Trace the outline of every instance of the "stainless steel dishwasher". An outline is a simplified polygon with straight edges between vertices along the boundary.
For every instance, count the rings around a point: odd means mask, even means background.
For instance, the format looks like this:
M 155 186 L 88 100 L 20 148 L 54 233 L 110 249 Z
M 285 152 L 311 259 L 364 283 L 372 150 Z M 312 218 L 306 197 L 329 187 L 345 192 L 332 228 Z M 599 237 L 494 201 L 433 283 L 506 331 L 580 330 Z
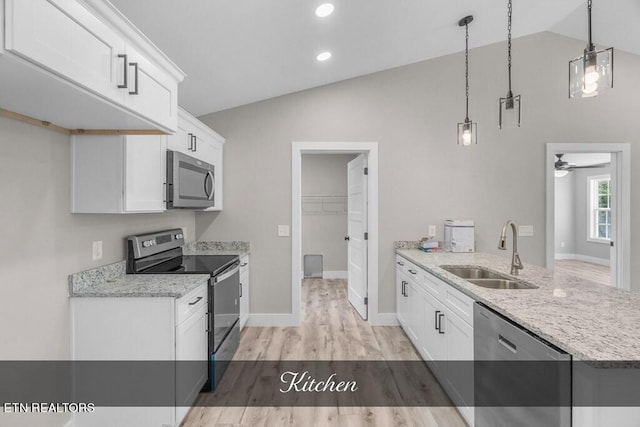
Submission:
M 474 377 L 475 427 L 556 427 L 571 427 L 571 356 L 482 304 L 476 303 L 474 309 Z

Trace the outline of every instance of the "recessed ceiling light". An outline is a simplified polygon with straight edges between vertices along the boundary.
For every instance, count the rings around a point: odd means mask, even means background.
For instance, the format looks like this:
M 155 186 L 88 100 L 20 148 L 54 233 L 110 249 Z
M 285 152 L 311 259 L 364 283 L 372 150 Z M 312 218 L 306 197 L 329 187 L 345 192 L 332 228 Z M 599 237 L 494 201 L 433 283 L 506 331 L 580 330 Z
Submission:
M 316 11 L 315 12 L 318 17 L 323 18 L 328 16 L 332 14 L 334 10 L 334 5 L 331 3 L 324 3 L 317 7 Z
M 321 62 L 330 59 L 332 55 L 331 52 L 326 51 L 317 55 L 316 59 Z

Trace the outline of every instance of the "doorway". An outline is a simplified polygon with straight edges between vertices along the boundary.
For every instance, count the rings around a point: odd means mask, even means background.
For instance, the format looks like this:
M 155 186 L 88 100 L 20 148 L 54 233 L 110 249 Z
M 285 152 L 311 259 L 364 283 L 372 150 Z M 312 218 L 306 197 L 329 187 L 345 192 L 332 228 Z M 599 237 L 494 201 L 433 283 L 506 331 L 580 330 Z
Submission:
M 334 154 L 351 155 L 355 158 L 366 159 L 367 177 L 367 185 L 354 187 L 364 199 L 360 213 L 366 222 L 358 222 L 367 234 L 360 239 L 347 240 L 350 253 L 358 241 L 367 249 L 359 253 L 364 257 L 363 262 L 355 262 L 365 268 L 359 272 L 364 281 L 361 289 L 349 289 L 349 297 L 354 296 L 354 302 L 360 301 L 360 310 L 352 303 L 355 309 L 372 324 L 382 323 L 378 318 L 378 239 L 378 143 L 348 143 L 292 142 L 292 227 L 291 231 L 292 241 L 292 315 L 295 320 L 294 324 L 300 325 L 302 314 L 302 280 L 304 276 L 302 265 L 303 247 L 302 237 L 303 231 L 302 155 L 321 154 L 327 155 Z M 345 237 L 351 237 L 348 231 Z M 352 270 L 348 266 L 347 271 Z
M 568 144 L 547 144 L 547 268 L 565 272 L 603 284 L 629 290 L 629 258 L 630 191 L 629 144 L 592 144 L 572 143 Z

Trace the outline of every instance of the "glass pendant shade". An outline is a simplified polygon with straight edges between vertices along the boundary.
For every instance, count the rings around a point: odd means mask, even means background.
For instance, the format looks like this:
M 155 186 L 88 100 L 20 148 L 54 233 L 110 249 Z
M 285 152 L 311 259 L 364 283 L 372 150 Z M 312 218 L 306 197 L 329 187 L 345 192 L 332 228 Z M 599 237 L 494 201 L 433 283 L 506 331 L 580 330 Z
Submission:
M 512 95 L 504 98 L 500 98 L 499 125 L 499 129 L 508 128 L 513 128 L 520 127 L 521 123 L 521 95 L 514 96 Z
M 598 51 L 585 49 L 584 55 L 569 62 L 569 98 L 586 98 L 596 96 L 604 92 L 613 87 L 613 59 L 614 52 L 613 48 Z
M 462 123 L 458 123 L 458 145 L 468 146 L 477 144 L 477 124 L 467 119 Z
M 557 178 L 561 178 L 567 176 L 569 172 L 566 170 L 555 170 L 554 172 L 554 176 Z

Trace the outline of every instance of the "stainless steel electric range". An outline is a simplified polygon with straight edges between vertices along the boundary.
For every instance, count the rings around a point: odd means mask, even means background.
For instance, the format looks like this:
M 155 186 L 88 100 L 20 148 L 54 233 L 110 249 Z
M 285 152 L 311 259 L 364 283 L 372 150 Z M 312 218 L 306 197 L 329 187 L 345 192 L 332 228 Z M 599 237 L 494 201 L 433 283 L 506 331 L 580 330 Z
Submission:
M 208 290 L 208 329 L 209 381 L 204 385 L 203 391 L 214 390 L 222 376 L 239 345 L 239 304 L 240 288 L 238 255 L 183 255 L 184 236 L 182 229 L 172 229 L 158 232 L 129 236 L 127 240 L 127 274 L 210 274 Z

